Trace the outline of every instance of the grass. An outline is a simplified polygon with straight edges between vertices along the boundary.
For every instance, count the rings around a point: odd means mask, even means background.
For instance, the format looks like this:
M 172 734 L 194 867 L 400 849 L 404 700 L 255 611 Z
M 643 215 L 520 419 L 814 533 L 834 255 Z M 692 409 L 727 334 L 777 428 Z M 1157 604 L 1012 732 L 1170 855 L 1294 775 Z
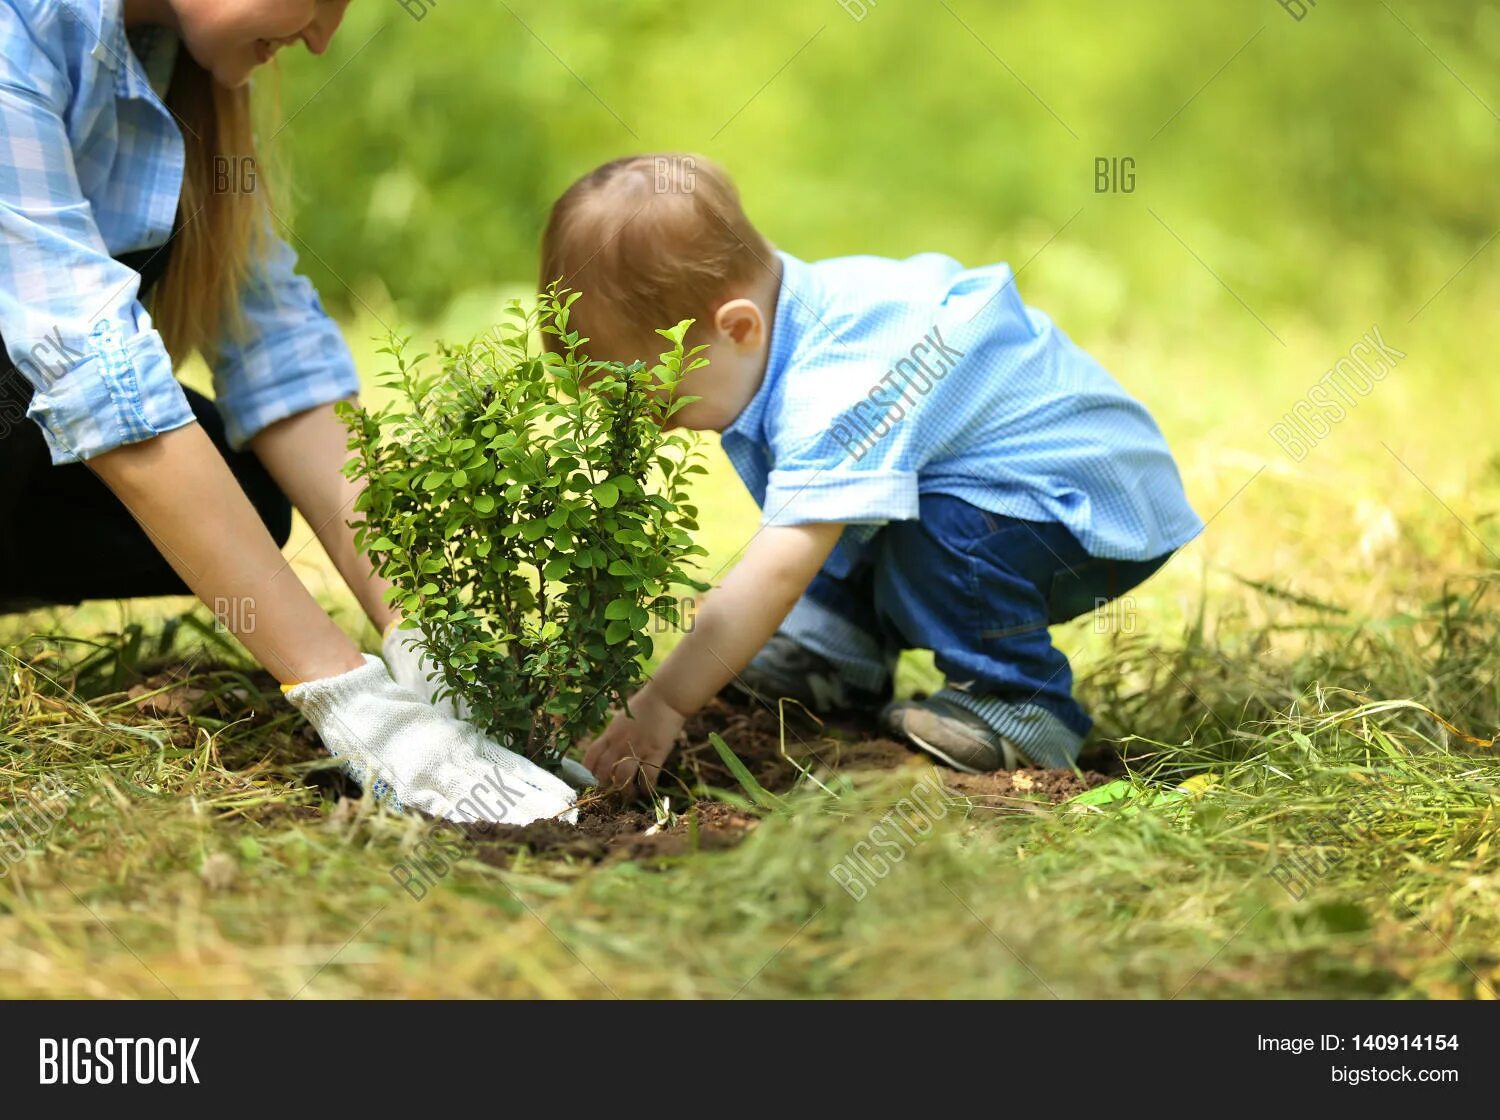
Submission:
M 1497 595 L 1492 514 L 1500 489 L 1491 436 L 1500 387 L 1480 375 L 1496 346 L 1495 284 L 1458 281 L 1394 342 L 1410 356 L 1300 463 L 1289 462 L 1265 433 L 1370 324 L 1367 308 L 1339 323 L 1277 322 L 1283 348 L 1226 297 L 1211 326 L 1124 326 L 1092 347 L 1155 411 L 1210 529 L 1101 627 L 1086 620 L 1058 630 L 1104 738 L 1129 761 L 1134 798 L 1081 810 L 982 798 L 958 801 L 857 901 L 829 873 L 931 769 L 848 775 L 791 790 L 736 849 L 633 862 L 523 855 L 497 867 L 465 845 L 457 866 L 416 900 L 390 874 L 433 836 L 429 825 L 331 796 L 332 781 L 294 715 L 224 638 L 175 603 L 92 606 L 0 622 L 0 779 L 8 814 L 0 833 L 25 853 L 0 880 L 0 996 L 194 997 L 497 996 L 917 996 L 1494 998 L 1500 981 L 1500 856 L 1492 843 L 1500 797 Z M 743 547 L 754 510 L 718 460 L 702 507 L 715 569 Z M 289 550 L 294 565 L 352 631 L 370 639 L 303 526 Z M 1040 274 L 1027 296 L 1067 323 L 1065 278 Z M 912 658 L 902 687 L 930 684 L 931 664 Z

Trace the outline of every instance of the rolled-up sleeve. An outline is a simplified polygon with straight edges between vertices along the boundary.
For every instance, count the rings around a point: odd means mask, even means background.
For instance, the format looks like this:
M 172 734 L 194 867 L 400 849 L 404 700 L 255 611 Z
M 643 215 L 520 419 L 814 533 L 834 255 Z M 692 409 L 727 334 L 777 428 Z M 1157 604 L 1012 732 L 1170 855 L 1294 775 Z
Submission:
M 881 438 L 872 438 L 870 428 L 859 426 L 858 418 L 863 400 L 836 410 L 825 401 L 802 401 L 781 424 L 773 425 L 769 439 L 774 468 L 768 473 L 763 508 L 764 525 L 791 525 L 823 522 L 874 525 L 918 518 L 919 478 L 908 440 L 911 431 L 891 422 L 883 425 Z M 857 388 L 870 382 L 860 365 L 851 376 L 846 370 L 842 381 Z
M 791 525 L 822 522 L 877 524 L 918 518 L 918 477 L 915 471 L 889 470 L 851 470 L 834 461 L 824 466 L 774 470 L 769 473 L 762 523 L 769 525 Z
M 271 424 L 327 404 L 355 396 L 360 386 L 351 353 L 337 325 L 328 317 L 310 281 L 296 273 L 296 255 L 283 239 L 271 237 L 269 247 L 243 292 L 241 329 L 228 335 L 214 363 L 216 398 L 231 444 L 238 449 Z
M 14 13 L 0 5 L 0 37 L 7 63 L 0 75 L 0 329 L 8 355 L 35 391 L 27 414 L 40 425 L 55 463 L 77 462 L 191 423 L 194 418 L 159 335 L 138 299 L 140 275 L 112 258 L 79 183 L 64 115 L 67 103 L 67 81 L 14 23 Z

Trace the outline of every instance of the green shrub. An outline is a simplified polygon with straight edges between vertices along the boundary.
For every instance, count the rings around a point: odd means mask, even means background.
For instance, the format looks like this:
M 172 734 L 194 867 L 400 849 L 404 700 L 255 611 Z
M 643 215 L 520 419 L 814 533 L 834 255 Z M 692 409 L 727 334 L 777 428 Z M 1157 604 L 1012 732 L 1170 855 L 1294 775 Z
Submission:
M 692 540 L 697 510 L 685 500 L 687 477 L 705 471 L 690 437 L 664 429 L 664 422 L 693 398 L 676 395 L 682 376 L 706 361 L 683 346 L 689 321 L 659 332 L 671 345 L 655 365 L 592 362 L 567 322 L 575 294 L 553 288 L 530 311 L 513 302 L 501 327 L 465 346 L 440 349 L 438 369 L 427 371 L 425 354 L 408 360 L 406 339 L 394 338 L 385 350 L 396 366 L 382 381 L 398 392 L 393 403 L 377 411 L 344 405 L 353 456 L 345 472 L 366 485 L 356 504 L 356 541 L 394 586 L 390 594 L 410 627 L 420 626 L 442 680 L 442 693 L 465 700 L 475 725 L 539 761 L 552 762 L 640 685 L 653 640 L 645 630 L 653 614 L 670 625 L 678 623 L 674 586 L 704 587 L 685 570 L 690 557 L 705 554 Z M 556 337 L 558 354 L 534 345 L 538 330 Z

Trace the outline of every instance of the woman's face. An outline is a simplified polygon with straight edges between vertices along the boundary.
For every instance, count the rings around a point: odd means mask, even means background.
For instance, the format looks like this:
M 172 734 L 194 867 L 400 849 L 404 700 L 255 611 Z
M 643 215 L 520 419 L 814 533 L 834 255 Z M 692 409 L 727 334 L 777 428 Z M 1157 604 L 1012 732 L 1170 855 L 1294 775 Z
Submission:
M 350 0 L 171 0 L 183 42 L 194 59 L 226 87 L 243 86 L 257 67 L 269 61 L 281 48 L 302 43 L 315 54 L 323 54 L 341 22 Z

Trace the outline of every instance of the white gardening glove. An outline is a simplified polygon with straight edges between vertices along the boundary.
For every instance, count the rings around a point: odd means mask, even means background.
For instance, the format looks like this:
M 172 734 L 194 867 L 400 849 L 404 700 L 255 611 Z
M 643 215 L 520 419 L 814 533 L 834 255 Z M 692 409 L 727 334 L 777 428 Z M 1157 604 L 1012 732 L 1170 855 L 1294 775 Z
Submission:
M 467 720 L 471 714 L 461 699 L 450 696 L 440 700 L 435 699 L 435 694 L 444 684 L 433 661 L 424 652 L 426 637 L 421 628 L 401 629 L 398 621 L 387 628 L 382 643 L 383 658 L 396 683 L 415 692 L 430 702 L 444 714 L 454 718 Z
M 345 762 L 355 777 L 377 798 L 461 823 L 485 821 L 519 825 L 554 817 L 576 824 L 573 791 L 562 781 L 521 756 L 496 745 L 470 725 L 444 714 L 415 692 L 396 683 L 381 660 L 367 654 L 365 665 L 336 677 L 300 684 L 287 689 L 287 696 L 316 729 L 328 751 Z
M 471 713 L 461 698 L 449 697 L 435 700 L 435 694 L 443 683 L 433 662 L 422 649 L 427 639 L 421 628 L 402 629 L 397 622 L 388 628 L 382 641 L 382 653 L 393 678 L 399 684 L 428 699 L 441 713 L 467 721 Z M 573 788 L 580 789 L 598 785 L 594 775 L 579 763 L 565 757 L 560 764 L 560 776 Z

